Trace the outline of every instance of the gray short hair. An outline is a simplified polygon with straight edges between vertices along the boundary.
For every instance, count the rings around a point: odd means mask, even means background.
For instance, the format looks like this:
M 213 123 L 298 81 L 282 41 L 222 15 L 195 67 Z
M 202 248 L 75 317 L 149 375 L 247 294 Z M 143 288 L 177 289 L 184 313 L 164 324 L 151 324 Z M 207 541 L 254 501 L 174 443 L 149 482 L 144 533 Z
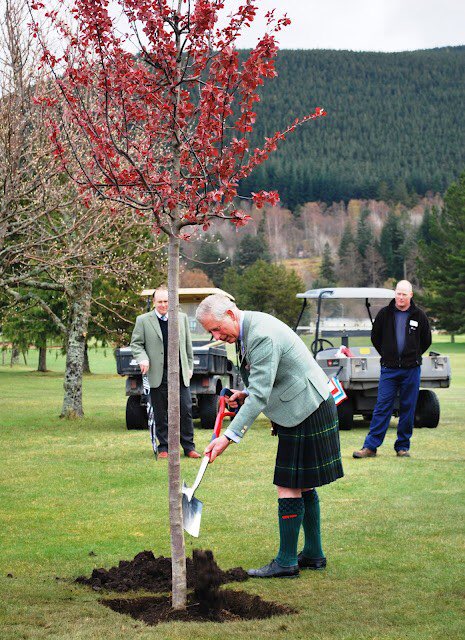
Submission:
M 162 283 L 155 289 L 153 293 L 153 297 L 155 297 L 156 293 L 161 292 L 168 292 L 168 288 L 166 284 Z
M 226 314 L 228 310 L 238 311 L 235 303 L 226 296 L 221 294 L 213 294 L 205 298 L 199 305 L 196 312 L 196 318 L 200 323 L 208 316 L 212 316 L 218 320 L 222 319 Z

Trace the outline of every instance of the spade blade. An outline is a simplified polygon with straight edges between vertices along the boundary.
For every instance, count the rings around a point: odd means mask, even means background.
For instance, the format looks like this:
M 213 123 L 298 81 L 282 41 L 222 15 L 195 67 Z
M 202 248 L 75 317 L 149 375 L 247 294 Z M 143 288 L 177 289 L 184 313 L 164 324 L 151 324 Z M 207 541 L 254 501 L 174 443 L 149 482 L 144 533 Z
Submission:
M 200 527 L 203 503 L 193 496 L 190 501 L 187 496 L 183 493 L 182 500 L 183 524 L 184 530 L 192 536 L 195 537 L 199 537 Z

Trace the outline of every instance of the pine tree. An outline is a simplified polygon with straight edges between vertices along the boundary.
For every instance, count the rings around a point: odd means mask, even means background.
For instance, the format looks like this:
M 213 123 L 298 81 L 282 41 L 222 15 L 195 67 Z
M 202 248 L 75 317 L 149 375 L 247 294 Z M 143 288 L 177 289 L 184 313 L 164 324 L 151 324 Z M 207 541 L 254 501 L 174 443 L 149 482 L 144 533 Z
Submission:
M 345 228 L 340 244 L 338 252 L 339 258 L 339 266 L 338 268 L 339 280 L 342 285 L 349 286 L 359 286 L 360 280 L 360 264 L 361 258 L 354 239 L 349 222 Z
M 380 240 L 380 252 L 384 260 L 386 267 L 386 276 L 399 280 L 403 278 L 404 272 L 402 246 L 403 248 L 404 237 L 401 228 L 399 219 L 393 210 L 390 210 L 385 224 L 382 230 Z
M 285 266 L 268 263 L 259 259 L 240 274 L 237 269 L 231 268 L 226 271 L 223 287 L 233 294 L 239 307 L 271 314 L 289 325 L 293 326 L 298 317 L 301 304 L 295 295 L 304 290 L 304 284 L 295 271 L 288 271 Z
M 267 243 L 263 233 L 259 233 L 255 236 L 249 234 L 243 235 L 236 252 L 234 261 L 239 270 L 242 271 L 253 264 L 258 260 L 268 262 L 272 261 Z
M 324 248 L 321 265 L 319 271 L 319 281 L 323 284 L 320 286 L 334 286 L 337 281 L 335 270 L 335 265 L 332 259 L 332 255 L 330 246 L 328 242 L 326 242 Z
M 363 209 L 359 218 L 357 226 L 356 243 L 358 250 L 363 259 L 365 257 L 367 248 L 373 244 L 374 238 L 372 229 L 368 219 L 370 211 L 366 209 Z
M 195 266 L 203 271 L 213 282 L 215 286 L 220 287 L 224 276 L 225 271 L 230 265 L 229 257 L 224 254 L 220 249 L 219 236 L 210 236 L 207 234 L 199 244 L 195 257 Z
M 442 212 L 432 211 L 430 221 L 431 239 L 429 243 L 425 241 L 420 242 L 419 271 L 425 292 L 421 298 L 435 322 L 436 327 L 453 333 L 465 332 L 465 171 L 456 182 L 451 184 L 445 195 L 444 206 Z

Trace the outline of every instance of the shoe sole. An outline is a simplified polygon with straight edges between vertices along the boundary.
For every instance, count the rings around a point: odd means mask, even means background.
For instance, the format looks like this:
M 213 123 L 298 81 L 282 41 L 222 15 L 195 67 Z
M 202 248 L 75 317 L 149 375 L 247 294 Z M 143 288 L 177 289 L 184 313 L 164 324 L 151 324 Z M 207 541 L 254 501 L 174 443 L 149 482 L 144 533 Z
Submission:
M 291 579 L 298 578 L 299 574 L 298 573 L 293 575 L 263 576 L 252 575 L 248 574 L 250 578 L 269 579 Z

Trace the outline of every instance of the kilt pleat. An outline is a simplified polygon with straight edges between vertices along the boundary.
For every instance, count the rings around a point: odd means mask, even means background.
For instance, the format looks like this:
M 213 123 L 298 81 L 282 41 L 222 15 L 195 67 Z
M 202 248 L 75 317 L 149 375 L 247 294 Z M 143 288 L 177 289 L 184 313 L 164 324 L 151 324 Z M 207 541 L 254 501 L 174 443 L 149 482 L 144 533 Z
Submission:
M 337 411 L 332 395 L 327 400 L 322 402 L 318 409 L 304 420 L 301 424 L 290 428 L 276 425 L 279 439 L 274 476 L 274 485 L 291 488 L 311 488 L 328 484 L 343 476 L 339 437 Z

